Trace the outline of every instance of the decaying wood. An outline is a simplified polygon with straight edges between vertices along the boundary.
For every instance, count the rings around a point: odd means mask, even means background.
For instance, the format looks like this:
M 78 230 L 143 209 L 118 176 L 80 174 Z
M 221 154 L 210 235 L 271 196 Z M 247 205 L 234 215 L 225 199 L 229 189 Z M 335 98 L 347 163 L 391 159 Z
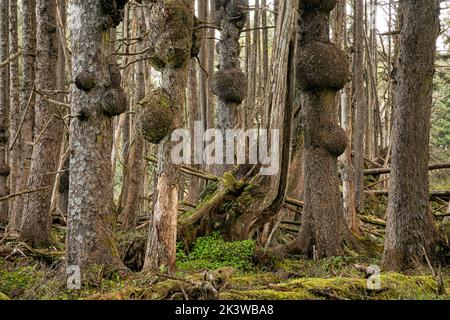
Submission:
M 376 168 L 372 169 L 367 169 L 363 171 L 364 175 L 373 175 L 388 174 L 391 172 L 391 168 Z M 447 163 L 443 163 L 431 164 L 429 166 L 429 171 L 439 170 L 444 169 L 450 169 L 450 162 L 445 162 Z

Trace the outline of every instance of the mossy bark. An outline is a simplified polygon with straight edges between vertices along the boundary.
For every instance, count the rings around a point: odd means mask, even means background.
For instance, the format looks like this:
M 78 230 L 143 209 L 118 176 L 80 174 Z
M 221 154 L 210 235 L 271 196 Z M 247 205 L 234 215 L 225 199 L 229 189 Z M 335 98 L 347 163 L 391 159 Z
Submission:
M 173 0 L 171 1 L 158 1 L 152 5 L 149 18 L 150 46 L 154 58 L 161 62 L 162 80 L 162 87 L 167 93 L 170 100 L 170 106 L 173 116 L 173 128 L 182 128 L 182 111 L 185 101 L 185 94 L 188 78 L 189 64 L 193 42 L 194 25 L 193 2 L 186 0 Z M 170 129 L 159 144 L 158 149 L 158 166 L 156 172 L 157 177 L 156 198 L 149 234 L 144 269 L 151 270 L 164 269 L 170 272 L 175 270 L 178 201 L 179 182 L 178 169 L 171 159 L 171 151 L 175 143 L 170 141 L 171 131 Z
M 288 251 L 316 258 L 340 255 L 344 253 L 343 242 L 350 234 L 343 218 L 343 207 L 339 187 L 340 183 L 337 168 L 337 157 L 345 151 L 347 140 L 345 133 L 337 124 L 337 113 L 335 101 L 336 92 L 344 86 L 348 77 L 348 62 L 343 52 L 336 46 L 330 43 L 329 36 L 329 13 L 337 1 L 315 1 L 318 5 L 312 6 L 308 1 L 300 1 L 300 11 L 299 26 L 300 32 L 298 70 L 297 78 L 301 93 L 305 150 L 304 155 L 305 184 L 304 195 L 305 205 L 302 216 L 302 226 L 299 238 L 287 247 Z
M 247 80 L 245 75 L 240 69 L 240 62 L 239 58 L 240 52 L 240 46 L 239 39 L 241 31 L 245 24 L 246 20 L 246 12 L 244 7 L 245 3 L 241 0 L 225 0 L 216 2 L 216 22 L 221 28 L 221 39 L 218 43 L 219 63 L 219 71 L 214 75 L 212 92 L 218 97 L 218 101 L 216 111 L 216 126 L 222 133 L 225 139 L 226 130 L 234 128 L 236 120 L 236 109 L 246 96 L 247 84 Z M 214 166 L 214 172 L 219 176 L 232 169 L 232 165 L 223 164 Z

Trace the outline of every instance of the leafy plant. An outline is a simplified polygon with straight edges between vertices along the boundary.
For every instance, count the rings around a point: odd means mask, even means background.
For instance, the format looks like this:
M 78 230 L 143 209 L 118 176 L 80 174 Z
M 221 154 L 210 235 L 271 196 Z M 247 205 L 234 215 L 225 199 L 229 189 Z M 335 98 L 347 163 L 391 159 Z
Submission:
M 214 269 L 226 266 L 229 266 L 246 271 L 252 270 L 254 268 L 253 261 L 255 250 L 255 244 L 253 240 L 249 240 L 230 242 L 225 241 L 219 232 L 216 232 L 211 235 L 206 237 L 202 237 L 197 240 L 191 252 L 186 256 L 181 250 L 177 250 L 177 257 L 182 258 L 178 262 L 178 267 L 181 269 Z

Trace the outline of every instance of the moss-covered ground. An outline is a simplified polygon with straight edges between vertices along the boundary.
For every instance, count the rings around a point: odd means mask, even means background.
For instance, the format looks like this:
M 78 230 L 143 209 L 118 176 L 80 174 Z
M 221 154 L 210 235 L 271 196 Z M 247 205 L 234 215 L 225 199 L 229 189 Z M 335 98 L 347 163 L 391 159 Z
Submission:
M 261 266 L 254 242 L 250 240 L 239 242 L 225 242 L 218 233 L 211 236 L 198 239 L 193 248 L 188 253 L 180 243 L 178 249 L 177 279 L 193 280 L 202 278 L 205 271 L 220 268 L 231 270 L 225 286 L 220 290 L 219 299 L 334 299 L 338 300 L 355 299 L 385 300 L 390 299 L 450 299 L 450 270 L 442 268 L 442 280 L 447 293 L 439 292 L 438 279 L 425 269 L 413 275 L 381 272 L 380 286 L 376 289 L 368 285 L 368 275 L 366 271 L 369 265 L 379 264 L 378 258 L 368 258 L 356 255 L 326 259 L 318 261 L 294 259 L 273 259 L 268 268 L 266 259 Z M 12 259 L 7 257 L 0 257 L 0 300 L 13 299 L 182 299 L 183 295 L 176 290 L 183 284 L 179 280 L 166 278 L 157 274 L 141 272 L 130 272 L 125 275 L 111 273 L 106 276 L 101 268 L 92 268 L 84 281 L 82 290 L 66 290 L 62 258 L 56 255 L 51 260 L 25 254 L 16 256 Z
M 124 263 L 131 269 L 126 273 L 114 273 L 95 266 L 85 274 L 81 290 L 67 290 L 64 257 L 65 227 L 55 225 L 52 232 L 53 246 L 48 249 L 32 249 L 16 240 L 2 239 L 0 246 L 0 300 L 17 299 L 61 300 L 74 299 L 183 299 L 183 288 L 193 282 L 204 281 L 206 272 L 221 280 L 219 299 L 332 299 L 341 300 L 352 299 L 375 300 L 408 299 L 450 299 L 450 267 L 442 265 L 439 269 L 426 267 L 407 274 L 390 273 L 381 270 L 378 287 L 371 286 L 369 267 L 380 265 L 384 238 L 384 227 L 376 223 L 384 220 L 386 199 L 367 197 L 362 214 L 375 224 L 362 221 L 365 237 L 361 239 L 369 250 L 362 254 L 348 250 L 347 255 L 317 261 L 300 259 L 296 257 L 275 257 L 264 252 L 254 240 L 226 242 L 218 232 L 206 237 L 199 238 L 188 248 L 181 242 L 177 243 L 177 273 L 174 278 L 157 273 L 142 272 L 147 232 L 143 230 L 127 234 L 118 234 L 119 247 Z M 290 234 L 281 230 L 274 237 L 278 243 L 295 237 L 295 232 Z M 440 216 L 436 221 L 443 232 L 450 234 L 450 223 Z M 438 218 L 442 213 L 442 203 L 432 202 L 432 211 Z

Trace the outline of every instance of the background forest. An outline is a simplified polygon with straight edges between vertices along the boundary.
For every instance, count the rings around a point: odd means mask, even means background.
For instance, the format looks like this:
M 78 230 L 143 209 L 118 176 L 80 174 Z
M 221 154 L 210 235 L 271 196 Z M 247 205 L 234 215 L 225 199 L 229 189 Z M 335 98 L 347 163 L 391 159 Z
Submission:
M 356 299 L 448 299 L 450 295 L 449 243 L 450 217 L 450 1 L 426 0 L 39 0 L 0 0 L 0 300 L 19 299 Z M 188 163 L 175 164 L 170 155 L 177 143 L 170 139 L 173 131 L 183 127 L 194 138 L 196 131 L 217 128 L 223 135 L 230 129 L 279 130 L 279 141 L 268 142 L 272 152 L 278 152 L 278 172 L 271 176 L 261 174 L 267 163 L 246 164 L 196 163 L 197 152 L 188 156 Z

